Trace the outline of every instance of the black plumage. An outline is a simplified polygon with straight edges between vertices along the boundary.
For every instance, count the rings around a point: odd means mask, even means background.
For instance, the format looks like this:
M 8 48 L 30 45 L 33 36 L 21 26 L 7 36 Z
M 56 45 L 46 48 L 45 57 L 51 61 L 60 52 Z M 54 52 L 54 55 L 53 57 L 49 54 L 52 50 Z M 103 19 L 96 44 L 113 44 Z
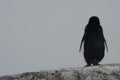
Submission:
M 88 24 L 86 25 L 84 34 L 82 39 L 81 41 L 80 48 L 79 52 L 81 49 L 83 43 L 84 47 L 84 57 L 87 64 L 87 66 L 95 65 L 99 65 L 97 64 L 103 59 L 105 51 L 105 45 L 108 52 L 108 49 L 105 38 L 104 38 L 102 26 L 100 24 L 99 18 L 96 16 L 92 16 L 89 20 Z

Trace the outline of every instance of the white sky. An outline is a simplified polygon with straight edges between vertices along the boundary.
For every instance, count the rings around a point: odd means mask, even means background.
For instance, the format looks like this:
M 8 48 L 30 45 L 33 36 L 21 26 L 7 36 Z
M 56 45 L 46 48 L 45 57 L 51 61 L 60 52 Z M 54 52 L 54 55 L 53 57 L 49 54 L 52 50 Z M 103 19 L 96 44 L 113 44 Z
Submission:
M 19 73 L 28 71 L 27 72 L 51 69 L 55 69 L 71 67 L 83 67 L 85 64 L 82 52 L 81 53 L 77 52 L 79 51 L 80 40 L 81 41 L 84 31 L 85 26 L 88 22 L 89 17 L 94 16 L 94 15 L 99 17 L 101 22 L 101 24 L 103 27 L 104 33 L 109 49 L 109 53 L 107 53 L 101 63 L 101 64 L 116 63 L 120 63 L 120 30 L 120 0 L 66 0 L 0 0 L 0 76 L 2 75 Z

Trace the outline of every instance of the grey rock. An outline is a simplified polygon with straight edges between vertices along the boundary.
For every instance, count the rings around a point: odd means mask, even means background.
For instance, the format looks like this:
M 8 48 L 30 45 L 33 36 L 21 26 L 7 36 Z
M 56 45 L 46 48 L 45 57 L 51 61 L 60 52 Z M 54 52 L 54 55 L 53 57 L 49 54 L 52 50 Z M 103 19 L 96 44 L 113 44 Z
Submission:
M 64 68 L 57 70 L 50 70 L 35 72 L 28 72 L 20 74 L 12 75 L 1 76 L 0 79 L 1 80 L 120 80 L 120 64 L 106 64 L 97 66 L 84 67 L 68 68 Z
M 46 80 L 57 80 L 55 76 L 49 75 Z
M 62 80 L 78 80 L 78 77 L 74 70 L 68 70 L 70 71 L 62 72 L 61 76 Z

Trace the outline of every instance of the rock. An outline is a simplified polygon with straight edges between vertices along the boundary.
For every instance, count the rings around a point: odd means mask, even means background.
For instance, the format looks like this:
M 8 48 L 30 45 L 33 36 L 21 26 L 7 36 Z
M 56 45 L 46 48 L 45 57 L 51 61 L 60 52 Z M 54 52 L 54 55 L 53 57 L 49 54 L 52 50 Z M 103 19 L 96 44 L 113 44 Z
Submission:
M 0 77 L 0 80 L 120 80 L 120 64 L 105 64 L 103 65 L 95 66 L 85 67 L 69 68 L 65 68 L 57 70 L 40 71 L 38 72 L 28 72 L 20 74 L 12 75 L 8 75 Z
M 48 76 L 46 79 L 47 80 L 57 80 L 55 76 L 49 75 Z
M 62 72 L 61 76 L 62 80 L 78 80 L 78 77 L 75 71 L 73 70 L 68 70 L 70 71 Z

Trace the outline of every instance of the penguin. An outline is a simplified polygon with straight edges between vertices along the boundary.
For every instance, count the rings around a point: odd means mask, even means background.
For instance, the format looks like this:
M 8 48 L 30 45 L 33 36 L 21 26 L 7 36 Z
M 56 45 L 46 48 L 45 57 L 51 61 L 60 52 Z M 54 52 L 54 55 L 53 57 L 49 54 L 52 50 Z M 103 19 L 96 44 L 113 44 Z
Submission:
M 103 29 L 101 25 L 100 26 L 100 21 L 98 17 L 97 16 L 93 16 L 91 17 L 90 18 L 87 25 L 86 25 L 83 37 L 81 41 L 79 52 L 80 52 L 83 44 L 84 48 L 83 46 L 84 52 L 84 56 L 85 62 L 88 64 L 85 66 L 99 65 L 99 62 L 104 58 L 105 52 L 105 45 L 108 53 L 108 49 L 106 41 L 103 33 Z

